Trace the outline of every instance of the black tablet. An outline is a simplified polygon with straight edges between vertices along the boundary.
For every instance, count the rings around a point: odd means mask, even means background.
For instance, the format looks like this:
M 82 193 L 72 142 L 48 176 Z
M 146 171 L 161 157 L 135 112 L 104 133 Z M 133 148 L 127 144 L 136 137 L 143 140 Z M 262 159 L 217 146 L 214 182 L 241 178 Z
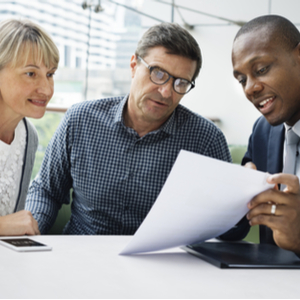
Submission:
M 186 251 L 220 268 L 284 268 L 288 269 L 293 268 L 300 269 L 300 259 L 293 252 L 282 249 L 274 245 L 268 244 L 233 243 L 227 242 L 205 242 L 186 246 L 181 248 Z

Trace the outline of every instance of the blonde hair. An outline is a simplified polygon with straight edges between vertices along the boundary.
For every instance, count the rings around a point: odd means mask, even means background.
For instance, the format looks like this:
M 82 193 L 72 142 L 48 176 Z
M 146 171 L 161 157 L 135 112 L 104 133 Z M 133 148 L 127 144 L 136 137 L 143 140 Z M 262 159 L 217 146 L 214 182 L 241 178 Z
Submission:
M 58 67 L 59 59 L 59 52 L 51 37 L 38 25 L 28 20 L 8 19 L 0 22 L 0 70 L 9 64 L 13 67 L 21 64 L 25 65 L 31 55 L 34 62 L 38 63 L 43 62 L 47 68 Z

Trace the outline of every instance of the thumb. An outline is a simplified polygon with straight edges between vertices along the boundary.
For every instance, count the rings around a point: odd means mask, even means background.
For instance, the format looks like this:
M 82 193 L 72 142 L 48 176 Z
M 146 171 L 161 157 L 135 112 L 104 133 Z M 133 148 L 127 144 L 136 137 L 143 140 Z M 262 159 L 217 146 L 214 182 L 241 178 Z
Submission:
M 248 162 L 243 166 L 250 169 L 257 170 L 257 168 L 255 164 L 251 162 Z

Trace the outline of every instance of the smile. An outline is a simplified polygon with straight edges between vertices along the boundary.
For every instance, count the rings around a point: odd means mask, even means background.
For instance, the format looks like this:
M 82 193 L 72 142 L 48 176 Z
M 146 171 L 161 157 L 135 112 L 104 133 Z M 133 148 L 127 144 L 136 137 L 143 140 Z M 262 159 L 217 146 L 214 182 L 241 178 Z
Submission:
M 275 97 L 271 97 L 269 98 L 264 100 L 259 103 L 259 107 L 262 108 L 266 107 L 266 105 L 267 107 L 269 103 L 270 104 L 274 101 Z
M 32 99 L 28 99 L 31 103 L 39 106 L 45 106 L 47 104 L 47 100 L 42 100 Z

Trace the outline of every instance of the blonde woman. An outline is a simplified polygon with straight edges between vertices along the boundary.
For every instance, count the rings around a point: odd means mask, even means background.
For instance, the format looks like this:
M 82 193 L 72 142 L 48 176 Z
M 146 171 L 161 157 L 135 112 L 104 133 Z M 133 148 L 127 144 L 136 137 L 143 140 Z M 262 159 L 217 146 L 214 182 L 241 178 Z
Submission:
M 54 92 L 53 76 L 58 66 L 59 58 L 58 50 L 51 38 L 41 27 L 28 20 L 15 20 L 11 19 L 0 22 L 0 235 L 30 235 L 39 234 L 38 225 L 30 212 L 23 210 L 35 157 L 38 141 L 36 130 L 26 117 L 35 118 L 40 118 L 44 115 L 46 107 Z

